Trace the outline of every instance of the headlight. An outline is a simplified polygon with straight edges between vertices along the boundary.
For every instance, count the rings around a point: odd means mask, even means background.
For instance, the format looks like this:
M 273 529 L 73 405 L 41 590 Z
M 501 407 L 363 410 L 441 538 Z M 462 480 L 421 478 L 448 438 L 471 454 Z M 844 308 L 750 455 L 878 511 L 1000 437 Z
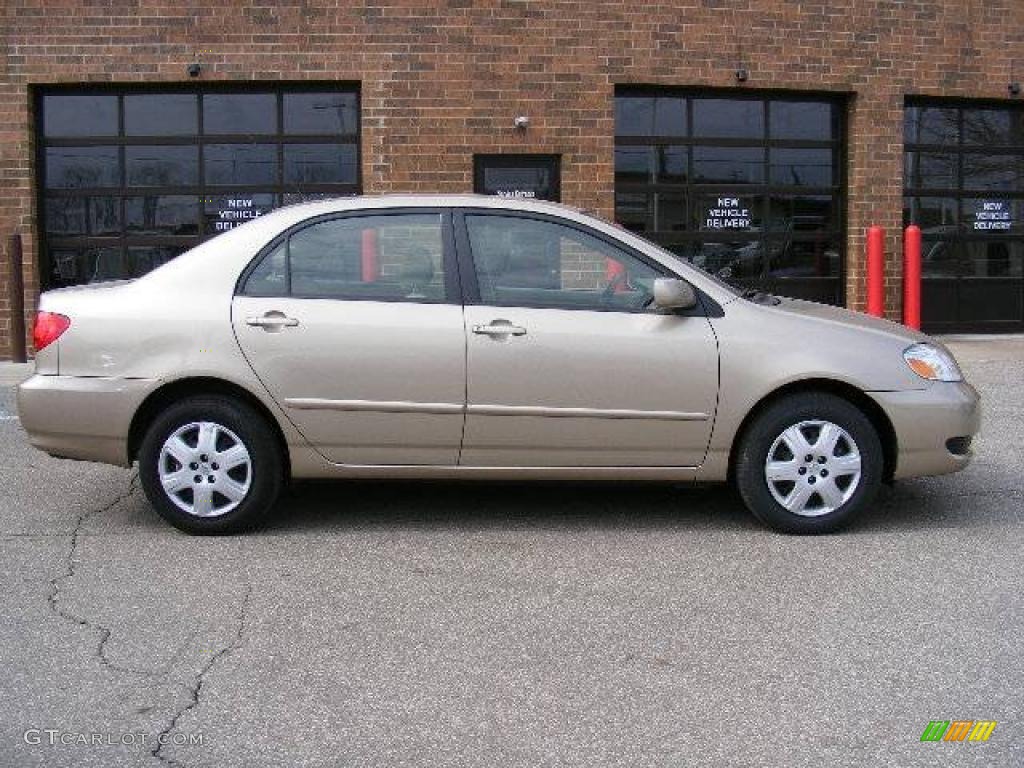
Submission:
M 963 380 L 962 374 L 954 358 L 944 350 L 932 344 L 926 343 L 918 343 L 904 350 L 903 356 L 911 370 L 924 379 L 936 381 L 954 382 Z

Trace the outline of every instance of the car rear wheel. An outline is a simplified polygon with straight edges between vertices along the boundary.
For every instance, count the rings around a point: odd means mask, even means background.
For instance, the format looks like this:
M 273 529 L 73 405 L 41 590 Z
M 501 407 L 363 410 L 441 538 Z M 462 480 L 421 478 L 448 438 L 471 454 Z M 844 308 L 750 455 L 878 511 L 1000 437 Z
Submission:
M 871 502 L 880 486 L 883 473 L 883 457 L 880 439 L 870 421 L 856 406 L 841 398 L 825 392 L 789 396 L 771 405 L 754 420 L 743 436 L 735 467 L 736 484 L 747 506 L 758 519 L 776 529 L 787 533 L 810 534 L 831 532 L 845 524 Z
M 181 530 L 195 534 L 217 534 L 237 532 L 253 527 L 266 516 L 279 495 L 283 477 L 281 452 L 271 429 L 262 416 L 243 403 L 227 397 L 204 396 L 186 399 L 169 407 L 157 416 L 147 431 L 140 448 L 139 457 L 141 484 L 152 505 L 165 520 Z

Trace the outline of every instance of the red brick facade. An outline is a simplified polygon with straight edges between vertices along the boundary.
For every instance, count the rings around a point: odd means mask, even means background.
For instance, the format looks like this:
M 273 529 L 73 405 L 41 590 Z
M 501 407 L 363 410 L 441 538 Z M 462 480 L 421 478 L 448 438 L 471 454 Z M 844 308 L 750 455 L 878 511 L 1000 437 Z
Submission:
M 24 236 L 28 309 L 38 288 L 31 87 L 55 83 L 187 81 L 186 65 L 198 58 L 206 81 L 348 81 L 362 87 L 363 191 L 471 191 L 473 153 L 521 151 L 561 154 L 563 201 L 613 215 L 613 89 L 618 84 L 827 91 L 848 94 L 848 182 L 847 305 L 863 304 L 863 230 L 873 222 L 887 227 L 890 258 L 897 258 L 902 199 L 902 123 L 904 95 L 1006 98 L 1010 79 L 1024 79 L 1024 21 L 1019 0 L 853 0 L 843 3 L 760 0 L 680 0 L 658 3 L 629 3 L 606 0 L 287 0 L 271 3 L 185 3 L 162 0 L 4 0 L 0 46 L 0 238 L 4 256 L 0 282 L 0 359 L 8 354 L 10 318 L 6 248 L 12 233 Z M 890 265 L 889 307 L 898 311 L 898 272 Z M 511 123 L 518 113 L 531 116 L 530 129 L 518 133 Z M 733 74 L 739 64 L 750 71 L 747 82 L 739 86 Z

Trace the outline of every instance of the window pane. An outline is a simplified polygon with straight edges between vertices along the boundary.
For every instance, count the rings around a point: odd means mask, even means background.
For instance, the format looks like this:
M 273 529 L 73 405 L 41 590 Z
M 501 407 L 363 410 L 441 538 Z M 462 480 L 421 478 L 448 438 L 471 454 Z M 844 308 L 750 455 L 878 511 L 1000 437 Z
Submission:
M 965 276 L 979 278 L 1021 278 L 1024 274 L 1024 243 L 1018 240 L 996 240 L 994 241 L 967 241 L 964 245 L 965 262 L 961 273 Z
M 834 230 L 837 226 L 835 199 L 830 196 L 793 195 L 795 196 L 776 196 L 771 199 L 769 217 L 771 229 L 791 232 L 818 232 Z
M 487 303 L 502 306 L 536 306 L 574 309 L 639 310 L 647 305 L 652 295 L 653 281 L 660 273 L 616 247 L 588 234 L 560 224 L 526 218 L 472 215 L 465 217 L 482 300 Z
M 1003 146 L 1007 145 L 1024 146 L 1024 110 L 1016 109 L 976 109 L 964 108 L 963 113 L 963 135 L 964 143 L 974 145 Z
M 482 171 L 482 190 L 484 194 L 506 197 L 554 199 L 556 195 L 554 190 L 555 168 L 552 163 L 546 161 L 540 162 L 524 160 L 518 165 L 509 164 L 502 165 L 492 160 L 483 161 L 478 158 L 478 172 Z
M 655 183 L 685 183 L 688 173 L 688 153 L 686 147 L 668 146 L 656 148 Z
M 278 179 L 277 145 L 271 144 L 209 144 L 204 147 L 205 173 L 206 183 L 210 185 L 256 185 L 275 184 Z
M 918 144 L 946 144 L 953 145 L 958 143 L 959 133 L 959 111 L 954 108 L 916 107 L 909 107 L 905 109 L 904 139 L 907 143 Z
M 45 172 L 46 188 L 76 188 L 109 187 L 117 186 L 120 181 L 120 171 L 119 150 L 115 147 L 50 147 L 46 149 L 45 156 L 46 167 Z
M 654 96 L 620 96 L 615 98 L 615 134 L 622 136 L 653 136 L 654 116 Z
M 763 275 L 763 242 L 758 239 L 739 239 L 731 241 L 708 241 L 695 243 L 690 260 L 697 266 L 727 281 L 733 282 L 747 280 L 760 279 Z
M 1022 157 L 1014 155 L 994 155 L 975 153 L 963 153 L 963 188 L 973 190 L 994 190 L 1011 192 L 1024 191 L 1024 178 L 1022 178 Z
M 284 148 L 284 165 L 285 183 L 291 184 L 336 183 L 356 184 L 358 178 L 356 158 L 357 154 L 355 146 L 350 144 L 286 144 Z
M 284 132 L 288 134 L 356 134 L 358 130 L 357 99 L 354 93 L 285 93 L 283 106 Z
M 660 232 L 679 232 L 689 229 L 685 193 L 673 191 L 660 191 L 654 193 L 655 229 Z
M 693 99 L 693 130 L 695 136 L 723 138 L 764 138 L 764 103 L 759 100 L 737 99 Z
M 925 235 L 932 235 L 953 234 L 957 223 L 957 203 L 955 198 L 942 198 L 920 197 L 906 199 L 904 225 L 917 224 Z
M 46 95 L 43 102 L 43 113 L 44 135 L 48 137 L 93 137 L 104 136 L 109 137 L 118 135 L 118 116 L 117 97 L 113 95 Z
M 120 230 L 120 200 L 114 197 L 61 197 L 47 199 L 45 223 L 46 233 L 52 236 L 98 236 L 117 235 Z
M 755 147 L 710 147 L 696 146 L 693 150 L 695 182 L 705 183 L 754 184 L 764 182 L 764 149 Z
M 443 301 L 445 297 L 441 219 L 436 213 L 402 215 L 353 217 L 322 222 L 296 232 L 289 240 L 292 295 L 313 296 L 346 299 L 423 301 Z
M 277 109 L 275 94 L 205 94 L 203 98 L 203 126 L 205 134 L 269 134 L 277 132 Z
M 649 182 L 652 174 L 652 165 L 654 148 L 648 147 L 618 147 L 615 151 L 615 183 L 630 182 Z
M 770 101 L 769 105 L 770 125 L 770 138 L 777 139 L 833 140 L 833 125 L 832 118 L 833 108 L 831 103 L 815 102 Z
M 198 116 L 197 97 L 193 94 L 126 94 L 124 98 L 125 120 L 125 133 L 129 136 L 171 136 L 192 135 L 198 133 Z
M 130 146 L 125 149 L 127 180 L 128 186 L 176 186 L 193 185 L 198 183 L 198 148 L 193 146 Z
M 52 270 L 49 283 L 50 287 L 57 287 L 87 283 L 122 279 L 126 276 L 120 247 L 105 247 L 103 248 L 55 249 L 50 252 L 49 262 Z
M 912 188 L 952 189 L 957 187 L 958 163 L 958 155 L 949 153 L 905 152 L 905 186 Z
M 272 193 L 240 193 L 231 195 L 217 195 L 204 198 L 205 233 L 211 235 L 227 231 L 270 212 L 277 204 L 277 196 Z
M 790 238 L 783 240 L 770 240 L 768 248 L 768 273 L 771 278 L 815 277 L 837 277 L 840 273 L 840 249 L 838 243 L 829 238 L 807 240 Z
M 833 152 L 828 149 L 790 149 L 772 148 L 770 152 L 770 180 L 772 184 L 812 187 L 827 187 L 833 185 Z
M 128 197 L 125 201 L 125 217 L 127 231 L 131 233 L 167 235 L 198 235 L 198 198 L 193 196 L 160 195 L 153 196 Z
M 937 240 L 925 238 L 922 243 L 922 276 L 927 277 L 956 277 L 959 272 L 958 248 L 954 242 L 949 240 Z
M 615 221 L 628 230 L 639 233 L 643 233 L 653 229 L 652 210 L 652 196 L 644 192 L 631 192 L 617 191 L 615 199 Z
M 259 264 L 250 274 L 245 284 L 244 293 L 251 296 L 282 296 L 287 294 L 286 253 L 286 243 L 282 243 L 265 256 Z
M 178 256 L 187 249 L 181 247 L 167 246 L 146 246 L 138 247 L 134 246 L 128 248 L 125 269 L 126 277 L 138 277 L 156 268 Z

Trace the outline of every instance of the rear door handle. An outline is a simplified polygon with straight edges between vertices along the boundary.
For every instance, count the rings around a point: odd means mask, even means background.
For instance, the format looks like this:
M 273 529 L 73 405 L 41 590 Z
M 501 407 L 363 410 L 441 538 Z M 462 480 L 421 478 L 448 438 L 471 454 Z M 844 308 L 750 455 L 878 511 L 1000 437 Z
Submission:
M 471 328 L 474 334 L 493 336 L 522 336 L 527 334 L 527 330 L 523 327 L 513 324 L 506 320 L 495 320 L 487 325 L 475 325 Z
M 286 316 L 284 313 L 277 311 L 268 311 L 263 316 L 255 317 L 248 317 L 245 321 L 247 325 L 254 327 L 260 327 L 267 331 L 278 331 L 286 327 L 294 327 L 299 325 L 298 319 Z

